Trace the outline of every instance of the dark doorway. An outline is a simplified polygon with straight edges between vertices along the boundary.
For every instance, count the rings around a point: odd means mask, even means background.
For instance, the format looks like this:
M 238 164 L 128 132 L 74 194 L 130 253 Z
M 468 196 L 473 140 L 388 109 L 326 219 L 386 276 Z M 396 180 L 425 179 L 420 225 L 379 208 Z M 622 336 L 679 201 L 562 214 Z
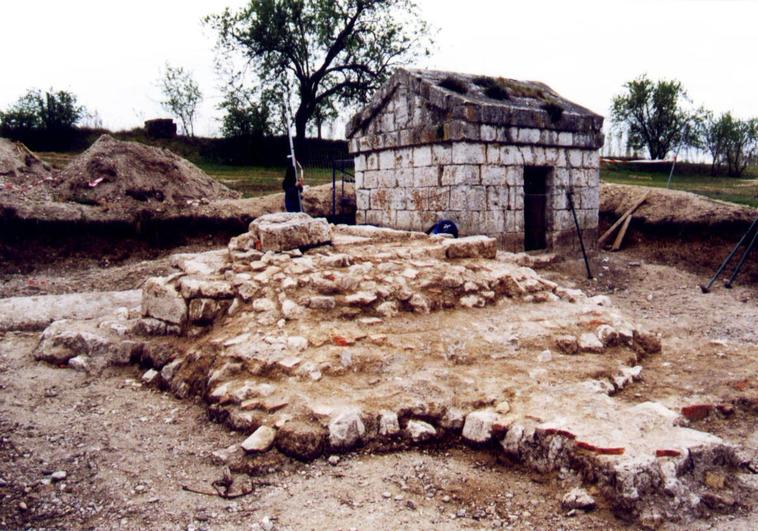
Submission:
M 524 247 L 526 251 L 546 248 L 547 218 L 547 196 L 548 178 L 550 171 L 550 167 L 525 166 L 524 171 Z

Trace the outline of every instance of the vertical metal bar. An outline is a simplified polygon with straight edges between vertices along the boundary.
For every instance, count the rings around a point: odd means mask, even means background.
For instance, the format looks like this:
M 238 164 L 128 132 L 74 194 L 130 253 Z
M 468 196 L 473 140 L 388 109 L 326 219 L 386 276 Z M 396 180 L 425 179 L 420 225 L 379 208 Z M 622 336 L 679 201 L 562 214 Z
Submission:
M 573 217 L 584 261 L 587 273 L 587 278 L 591 280 L 593 278 L 590 267 L 589 262 L 583 241 L 581 230 L 579 226 L 578 220 L 574 206 L 571 190 L 567 190 L 567 197 L 569 204 Z
M 736 267 L 728 281 L 724 284 L 726 288 L 731 288 L 733 283 L 740 271 L 742 267 L 748 256 L 753 249 L 758 239 L 758 231 L 756 231 L 750 243 L 747 247 L 740 259 Z
M 710 289 L 737 252 L 737 251 L 746 241 L 750 234 L 758 225 L 758 218 L 756 218 L 745 233 L 720 265 L 715 273 L 711 278 L 706 285 L 701 285 L 700 288 L 703 293 L 708 293 Z
M 332 159 L 332 188 L 333 186 L 332 193 L 332 213 L 333 219 L 336 215 L 336 160 Z

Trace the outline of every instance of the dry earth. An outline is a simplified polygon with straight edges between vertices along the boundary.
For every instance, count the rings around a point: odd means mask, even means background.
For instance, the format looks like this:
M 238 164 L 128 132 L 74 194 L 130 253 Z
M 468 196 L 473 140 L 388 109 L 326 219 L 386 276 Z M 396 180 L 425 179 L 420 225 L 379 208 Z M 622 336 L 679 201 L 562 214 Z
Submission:
M 261 527 L 345 529 L 371 527 L 412 528 L 490 528 L 502 525 L 517 528 L 609 529 L 625 527 L 603 505 L 595 512 L 568 517 L 559 505 L 566 488 L 561 481 L 496 461 L 489 453 L 460 448 L 435 448 L 381 455 L 358 453 L 343 456 L 335 467 L 323 459 L 307 465 L 277 457 L 252 474 L 255 493 L 231 501 L 181 490 L 184 484 L 207 489 L 224 471 L 211 460 L 210 453 L 239 440 L 241 436 L 207 421 L 205 408 L 141 386 L 137 368 L 109 369 L 100 379 L 34 362 L 31 353 L 37 342 L 36 334 L 5 333 L 0 343 L 2 399 L 2 456 L 0 492 L 4 496 L 0 524 L 5 527 L 225 528 Z M 721 393 L 725 399 L 754 388 L 755 352 L 756 289 L 745 288 L 702 295 L 696 289 L 701 277 L 671 266 L 646 262 L 644 252 L 631 251 L 597 256 L 598 282 L 583 282 L 579 262 L 565 263 L 549 275 L 593 292 L 610 294 L 621 309 L 650 324 L 664 325 L 664 355 L 647 362 L 645 381 L 638 383 L 624 399 L 634 401 L 651 396 L 663 400 L 685 393 Z M 740 408 L 729 419 L 711 418 L 697 427 L 757 449 L 754 426 L 755 414 Z M 756 513 L 718 516 L 689 526 L 729 529 L 754 529 Z M 78 271 L 81 279 L 101 277 L 100 270 Z M 52 483 L 51 473 L 64 469 L 66 480 Z

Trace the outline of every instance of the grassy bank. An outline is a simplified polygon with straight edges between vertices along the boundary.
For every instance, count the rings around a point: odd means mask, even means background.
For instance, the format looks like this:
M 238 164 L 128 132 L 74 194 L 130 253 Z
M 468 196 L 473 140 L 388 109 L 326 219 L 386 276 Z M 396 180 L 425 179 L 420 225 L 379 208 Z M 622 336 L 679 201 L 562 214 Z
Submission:
M 672 179 L 671 189 L 690 192 L 706 196 L 711 198 L 750 206 L 758 208 L 758 179 L 754 176 L 742 178 L 720 177 L 714 177 L 698 175 L 683 175 L 675 172 Z M 634 185 L 666 188 L 669 173 L 632 171 L 611 167 L 602 167 L 601 172 L 601 178 L 603 182 Z
M 747 205 L 758 208 L 758 175 L 751 173 L 745 178 L 715 177 L 700 175 L 686 175 L 675 171 L 672 181 L 671 189 L 691 192 L 712 198 Z M 210 175 L 231 188 L 240 191 L 247 197 L 258 196 L 281 191 L 281 182 L 285 171 L 283 167 L 243 166 L 232 166 L 201 162 L 197 165 Z M 668 172 L 659 172 L 630 170 L 617 166 L 604 164 L 601 170 L 601 180 L 605 182 L 666 188 Z M 331 168 L 310 167 L 305 169 L 306 184 L 315 185 L 331 182 L 332 175 Z M 38 155 L 58 168 L 64 167 L 76 154 L 45 152 Z

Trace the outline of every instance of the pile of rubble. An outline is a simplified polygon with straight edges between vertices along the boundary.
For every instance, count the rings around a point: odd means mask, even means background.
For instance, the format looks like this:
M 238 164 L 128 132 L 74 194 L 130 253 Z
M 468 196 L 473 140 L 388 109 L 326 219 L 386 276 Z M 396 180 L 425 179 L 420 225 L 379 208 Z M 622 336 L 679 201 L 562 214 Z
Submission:
M 209 201 L 240 198 L 239 194 L 222 185 L 191 163 L 168 150 L 133 142 L 119 141 L 108 135 L 103 135 L 83 153 L 74 159 L 61 173 L 56 193 L 59 200 L 117 208 L 132 208 L 137 205 L 153 202 L 169 205 L 184 206 L 193 201 Z
M 621 516 L 654 521 L 735 508 L 749 488 L 743 478 L 757 462 L 717 437 L 690 428 L 677 408 L 690 404 L 663 404 L 617 396 L 643 378 L 645 358 L 662 352 L 659 339 L 616 311 L 606 297 L 586 297 L 581 291 L 562 287 L 518 263 L 520 257 L 497 251 L 494 239 L 483 237 L 454 239 L 373 227 L 333 226 L 301 214 L 276 214 L 256 219 L 248 232 L 231 240 L 227 250 L 174 257 L 175 275 L 147 280 L 140 308 L 121 308 L 108 317 L 86 321 L 57 321 L 44 332 L 37 351 L 37 358 L 94 372 L 110 364 L 140 363 L 147 369 L 142 381 L 165 388 L 180 397 L 202 396 L 213 418 L 243 433 L 239 444 L 217 451 L 214 457 L 232 466 L 273 449 L 302 460 L 356 448 L 393 449 L 411 445 L 459 441 L 492 450 L 539 471 L 575 474 L 576 486 L 595 484 Z M 726 489 L 713 492 L 699 480 L 705 472 L 719 474 L 728 469 L 735 479 Z M 587 506 L 580 491 L 566 497 L 566 505 Z
M 0 138 L 0 202 L 12 197 L 22 196 L 29 201 L 45 201 L 51 199 L 50 189 L 53 178 L 50 167 L 26 148 L 23 144 Z

